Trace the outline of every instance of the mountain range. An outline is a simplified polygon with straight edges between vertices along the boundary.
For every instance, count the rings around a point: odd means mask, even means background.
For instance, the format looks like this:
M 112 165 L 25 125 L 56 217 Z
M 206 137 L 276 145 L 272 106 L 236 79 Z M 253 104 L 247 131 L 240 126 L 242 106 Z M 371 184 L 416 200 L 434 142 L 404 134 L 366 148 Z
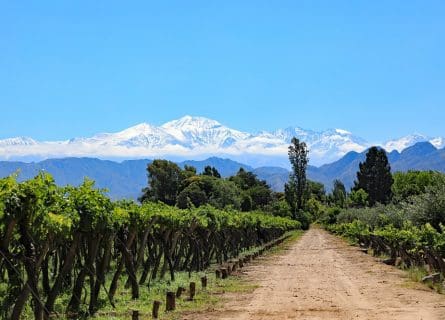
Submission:
M 287 149 L 291 139 L 294 136 L 307 143 L 310 154 L 311 164 L 318 166 L 336 161 L 349 152 L 362 152 L 374 144 L 343 129 L 330 129 L 319 132 L 300 128 L 295 126 L 276 130 L 271 132 L 265 131 L 254 133 L 243 132 L 223 125 L 216 120 L 200 117 L 185 116 L 179 119 L 171 121 L 159 126 L 142 123 L 116 133 L 102 133 L 89 137 L 82 137 L 59 141 L 38 141 L 29 137 L 14 137 L 0 140 L 0 160 L 23 161 L 40 161 L 46 159 L 72 157 L 91 157 L 118 161 L 134 159 L 159 158 L 165 158 L 177 161 L 188 159 L 200 160 L 213 156 L 232 159 L 247 164 L 252 167 L 277 166 L 288 168 Z M 419 142 L 427 141 L 437 148 L 444 148 L 445 140 L 441 137 L 430 137 L 420 134 L 415 134 L 377 144 L 390 152 L 394 150 L 401 151 Z
M 128 198 L 135 199 L 140 195 L 141 189 L 147 185 L 146 167 L 152 161 L 147 159 L 131 160 L 117 162 L 92 158 L 64 158 L 60 159 L 49 159 L 37 162 L 0 161 L 0 178 L 19 171 L 19 180 L 28 179 L 36 175 L 39 171 L 43 170 L 52 174 L 59 185 L 79 185 L 86 176 L 96 181 L 96 187 L 107 188 L 110 196 L 114 199 Z M 439 149 L 429 142 L 419 142 L 405 149 L 401 152 L 394 150 L 387 154 L 393 171 L 422 170 L 433 170 L 445 172 L 445 149 Z M 223 177 L 233 175 L 242 167 L 247 170 L 254 172 L 260 179 L 264 179 L 276 191 L 282 191 L 289 175 L 289 171 L 283 167 L 266 166 L 254 168 L 250 166 L 233 160 L 211 157 L 205 160 L 191 160 L 179 162 L 178 166 L 190 165 L 196 167 L 198 172 L 202 172 L 205 166 L 210 165 L 216 167 Z M 351 151 L 338 160 L 318 167 L 309 166 L 307 172 L 309 179 L 323 183 L 328 191 L 332 186 L 333 179 L 339 179 L 344 182 L 348 190 L 352 186 L 360 163 L 365 159 L 366 151 L 360 152 Z

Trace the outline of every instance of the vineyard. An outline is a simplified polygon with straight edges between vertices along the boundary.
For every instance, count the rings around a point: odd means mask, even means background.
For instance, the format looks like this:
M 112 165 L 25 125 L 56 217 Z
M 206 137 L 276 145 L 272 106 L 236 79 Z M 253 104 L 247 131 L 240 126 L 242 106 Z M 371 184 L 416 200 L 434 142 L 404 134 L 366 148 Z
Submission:
M 29 312 L 34 319 L 46 319 L 63 314 L 74 318 L 92 316 L 105 305 L 114 307 L 118 288 L 125 287 L 130 289 L 132 299 L 140 299 L 140 289 L 165 278 L 174 281 L 178 273 L 191 273 L 204 270 L 214 263 L 220 264 L 256 246 L 268 243 L 282 236 L 288 231 L 300 227 L 300 222 L 257 212 L 240 212 L 228 209 L 219 210 L 207 205 L 196 208 L 183 210 L 160 203 L 148 202 L 141 205 L 127 201 L 112 202 L 106 195 L 105 191 L 94 188 L 94 181 L 86 180 L 78 187 L 58 187 L 50 175 L 42 173 L 33 179 L 18 183 L 14 175 L 0 180 L 0 309 L 2 318 L 19 319 Z
M 420 227 L 407 223 L 401 228 L 397 228 L 391 225 L 373 229 L 368 225 L 358 220 L 352 222 L 328 226 L 327 229 L 334 233 L 346 237 L 366 249 L 371 249 L 373 254 L 377 256 L 383 255 L 390 257 L 384 261 L 388 264 L 397 265 L 405 267 L 426 267 L 431 271 L 437 271 L 445 275 L 445 235 L 443 231 L 438 231 L 428 224 Z
M 395 180 L 391 190 L 393 196 L 391 203 L 383 204 L 378 203 L 373 206 L 358 206 L 346 208 L 331 208 L 320 221 L 325 225 L 326 229 L 334 233 L 345 237 L 362 247 L 363 251 L 384 257 L 385 263 L 413 270 L 420 270 L 423 276 L 436 274 L 435 281 L 445 276 L 445 230 L 443 224 L 445 220 L 445 176 L 437 172 L 422 172 L 413 171 L 411 172 L 394 174 Z

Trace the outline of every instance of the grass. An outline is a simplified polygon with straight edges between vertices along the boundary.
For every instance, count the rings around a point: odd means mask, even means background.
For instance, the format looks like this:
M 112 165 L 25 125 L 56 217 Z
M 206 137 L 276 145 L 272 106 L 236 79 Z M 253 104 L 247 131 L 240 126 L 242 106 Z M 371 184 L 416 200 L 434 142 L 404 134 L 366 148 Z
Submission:
M 422 287 L 426 286 L 431 289 L 434 290 L 439 293 L 442 294 L 444 293 L 444 287 L 442 283 L 433 283 L 432 281 L 428 281 L 424 283 L 422 282 L 422 278 L 428 275 L 429 275 L 428 270 L 424 267 L 414 266 L 409 268 L 405 269 L 406 270 L 408 274 L 408 278 L 413 282 L 418 283 L 422 283 Z
M 144 285 L 140 285 L 140 298 L 136 300 L 131 300 L 131 288 L 125 288 L 124 284 L 128 278 L 124 275 L 121 277 L 114 301 L 116 308 L 112 307 L 107 299 L 105 292 L 101 291 L 99 299 L 100 305 L 99 310 L 94 317 L 90 317 L 87 319 L 106 320 L 116 320 L 131 319 L 132 310 L 138 310 L 140 315 L 140 319 L 151 319 L 153 301 L 157 300 L 161 301 L 161 306 L 159 310 L 159 319 L 173 320 L 181 318 L 181 314 L 202 311 L 211 310 L 224 301 L 224 293 L 250 293 L 258 287 L 255 283 L 251 283 L 241 275 L 233 275 L 224 280 L 216 279 L 214 272 L 216 265 L 203 272 L 192 273 L 190 278 L 188 272 L 175 272 L 175 281 L 164 279 L 153 281 L 150 286 Z M 301 231 L 294 231 L 287 234 L 288 236 L 284 242 L 280 245 L 272 248 L 265 252 L 265 256 L 278 254 L 285 250 L 304 233 Z M 165 297 L 167 291 L 171 291 L 176 292 L 178 287 L 185 287 L 187 291 L 182 294 L 181 298 L 176 299 L 176 312 L 165 312 Z M 55 305 L 55 310 L 58 314 L 57 319 L 67 319 L 64 315 L 65 310 L 70 298 L 70 294 L 65 294 L 58 298 Z M 190 281 L 196 283 L 196 294 L 192 302 L 188 299 L 189 293 L 188 290 Z M 33 319 L 31 307 L 27 307 L 22 319 L 29 320 Z M 206 276 L 208 280 L 207 287 L 204 291 L 201 285 L 201 276 Z M 106 286 L 108 289 L 111 281 L 111 274 L 106 280 Z M 255 250 L 243 251 L 243 255 L 252 253 Z M 86 311 L 88 305 L 83 305 Z M 88 287 L 87 280 L 84 286 Z

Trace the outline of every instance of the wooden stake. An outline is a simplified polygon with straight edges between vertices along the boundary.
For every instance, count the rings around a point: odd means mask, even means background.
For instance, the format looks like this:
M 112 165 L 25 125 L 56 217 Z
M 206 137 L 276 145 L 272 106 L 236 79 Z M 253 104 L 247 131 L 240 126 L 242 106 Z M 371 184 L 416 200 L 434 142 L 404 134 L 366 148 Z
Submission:
M 203 289 L 206 289 L 207 285 L 207 278 L 208 277 L 205 276 L 201 277 L 201 284 Z
M 180 298 L 182 294 L 185 290 L 186 289 L 182 287 L 178 287 L 177 291 L 176 292 L 176 298 Z
M 167 292 L 166 297 L 166 311 L 171 311 L 175 310 L 175 293 L 173 292 Z
M 152 315 L 154 319 L 157 319 L 159 315 L 159 310 L 161 303 L 160 301 L 155 300 L 153 303 Z
M 196 286 L 195 282 L 190 282 L 190 287 L 189 285 L 190 291 L 190 300 L 193 300 L 195 295 L 196 287 Z

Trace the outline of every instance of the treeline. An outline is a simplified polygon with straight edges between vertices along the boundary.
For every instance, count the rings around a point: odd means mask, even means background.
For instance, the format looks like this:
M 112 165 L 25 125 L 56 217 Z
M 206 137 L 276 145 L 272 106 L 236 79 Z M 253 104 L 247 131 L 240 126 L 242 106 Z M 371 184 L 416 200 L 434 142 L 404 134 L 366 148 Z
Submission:
M 186 165 L 182 170 L 176 163 L 166 160 L 155 160 L 147 166 L 149 185 L 143 191 L 140 201 L 160 201 L 183 209 L 193 207 L 198 207 L 205 204 L 210 204 L 217 208 L 224 208 L 229 206 L 238 210 L 249 211 L 263 208 L 272 202 L 273 193 L 269 186 L 263 181 L 259 180 L 254 174 L 241 168 L 236 175 L 226 179 L 223 179 L 215 167 L 207 166 L 201 174 L 197 174 L 196 168 Z
M 140 201 L 159 201 L 183 209 L 202 206 L 208 204 L 220 209 L 229 208 L 245 212 L 255 210 L 263 211 L 276 216 L 291 216 L 290 208 L 285 200 L 283 193 L 273 192 L 268 184 L 263 180 L 258 179 L 256 175 L 242 168 L 233 176 L 226 178 L 222 178 L 217 169 L 213 167 L 207 166 L 202 173 L 197 173 L 196 167 L 186 166 L 182 169 L 176 163 L 166 160 L 155 160 L 147 166 L 147 171 L 149 184 L 143 191 Z
M 241 251 L 263 244 L 283 235 L 286 231 L 300 227 L 299 222 L 258 212 L 241 212 L 234 209 L 238 207 L 231 197 L 237 189 L 231 190 L 243 178 L 243 171 L 232 182 L 219 179 L 215 169 L 211 175 L 191 175 L 184 180 L 180 176 L 185 173 L 178 170 L 177 180 L 172 182 L 171 188 L 177 188 L 173 197 L 168 190 L 156 189 L 155 178 L 151 180 L 153 188 L 146 194 L 142 205 L 127 201 L 113 202 L 106 196 L 105 191 L 94 188 L 94 181 L 87 180 L 78 187 L 58 187 L 50 175 L 42 173 L 30 180 L 19 183 L 14 176 L 0 179 L 0 317 L 6 319 L 19 319 L 30 305 L 35 319 L 47 319 L 57 311 L 69 316 L 92 315 L 104 304 L 114 304 L 117 287 L 128 286 L 134 299 L 139 298 L 139 287 L 166 276 L 173 280 L 177 271 L 201 271 L 216 262 L 220 263 L 238 255 Z M 193 185 L 205 188 L 208 181 L 211 189 L 202 204 L 190 205 L 194 198 L 187 196 L 184 209 L 157 202 L 147 201 L 154 194 L 181 207 L 180 195 L 191 191 Z M 228 195 L 227 201 L 216 197 L 214 191 Z M 213 184 L 224 189 L 215 191 Z M 62 297 L 64 309 L 60 311 Z M 209 204 L 224 208 L 219 210 Z M 253 202 L 256 207 L 261 202 Z

